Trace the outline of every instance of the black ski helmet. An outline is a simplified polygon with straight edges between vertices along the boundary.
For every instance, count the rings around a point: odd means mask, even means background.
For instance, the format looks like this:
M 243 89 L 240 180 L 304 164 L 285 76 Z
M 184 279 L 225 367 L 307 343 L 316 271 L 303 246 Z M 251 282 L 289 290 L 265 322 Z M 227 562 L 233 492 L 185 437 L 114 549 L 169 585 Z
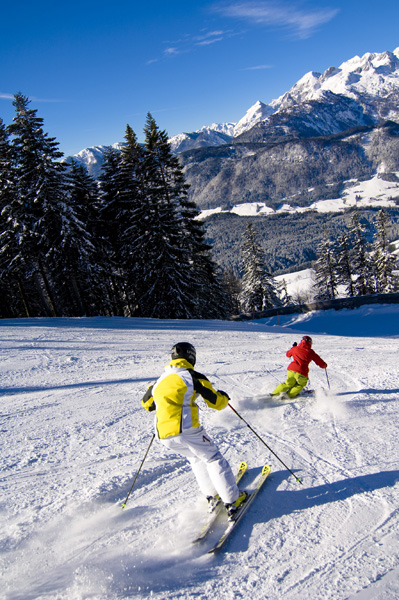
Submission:
M 196 351 L 194 347 L 191 343 L 185 342 L 181 342 L 174 345 L 171 351 L 171 359 L 183 358 L 187 360 L 194 366 L 196 361 Z
M 309 336 L 306 335 L 302 337 L 302 341 L 303 340 L 308 343 L 312 344 L 312 338 Z

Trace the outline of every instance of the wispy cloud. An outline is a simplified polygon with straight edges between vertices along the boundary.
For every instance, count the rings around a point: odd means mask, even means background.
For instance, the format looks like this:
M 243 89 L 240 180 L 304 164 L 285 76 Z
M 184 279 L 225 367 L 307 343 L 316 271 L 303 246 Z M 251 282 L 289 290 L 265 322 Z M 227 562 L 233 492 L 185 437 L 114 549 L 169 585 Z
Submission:
M 227 31 L 219 30 L 214 31 L 209 31 L 202 34 L 203 35 L 194 36 L 192 40 L 194 45 L 201 46 L 209 45 L 223 41 L 224 38 L 232 33 Z
M 199 34 L 185 35 L 179 40 L 173 43 L 173 52 L 176 54 L 192 51 L 195 47 L 211 45 L 223 41 L 227 37 L 231 36 L 232 32 L 228 30 L 208 30 L 202 29 Z M 165 53 L 169 52 L 165 49 Z
M 41 98 L 33 96 L 28 96 L 28 99 L 33 102 L 44 103 L 58 103 L 65 102 L 65 100 L 52 98 Z M 14 94 L 6 93 L 1 93 L 0 91 L 0 99 L 9 100 L 14 100 L 15 95 Z
M 261 70 L 270 69 L 274 67 L 271 65 L 256 65 L 258 66 L 254 66 L 248 67 L 242 70 Z
M 251 25 L 258 25 L 270 28 L 283 29 L 289 32 L 292 37 L 299 39 L 305 39 L 311 36 L 319 27 L 333 19 L 338 13 L 340 9 L 311 7 L 305 9 L 303 0 L 253 0 L 247 1 L 219 0 L 209 7 L 210 12 L 218 15 L 225 19 L 230 18 Z M 185 34 L 178 39 L 165 41 L 162 53 L 157 57 L 147 60 L 145 64 L 150 65 L 166 59 L 170 59 L 186 53 L 192 52 L 196 49 L 220 43 L 232 37 L 242 35 L 243 30 L 235 31 L 234 28 L 225 27 L 216 29 L 203 29 L 197 34 Z M 269 64 L 251 67 L 252 70 L 270 68 Z
M 340 10 L 332 8 L 313 8 L 306 9 L 294 2 L 260 0 L 251 2 L 222 2 L 214 4 L 212 8 L 214 12 L 226 17 L 238 19 L 254 24 L 258 24 L 275 28 L 283 28 L 289 30 L 295 37 L 303 39 L 311 36 L 317 28 L 333 19 Z
M 175 56 L 181 53 L 181 50 L 177 47 L 169 47 L 164 50 L 164 55 L 167 56 Z
M 225 39 L 237 34 L 233 31 L 228 29 L 224 30 L 219 29 L 215 30 L 208 30 L 204 29 L 196 34 L 189 34 L 183 35 L 180 39 L 164 41 L 165 46 L 161 57 L 150 59 L 145 62 L 148 65 L 155 63 L 162 59 L 172 58 L 182 54 L 188 53 L 194 51 L 195 49 L 212 45 L 223 42 Z

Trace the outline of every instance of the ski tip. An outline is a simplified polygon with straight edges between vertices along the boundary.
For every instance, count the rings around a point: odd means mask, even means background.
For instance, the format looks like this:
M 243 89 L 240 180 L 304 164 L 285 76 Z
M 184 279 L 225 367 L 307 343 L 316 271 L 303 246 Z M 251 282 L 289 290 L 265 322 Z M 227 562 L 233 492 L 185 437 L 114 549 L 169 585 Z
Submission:
M 199 544 L 204 541 L 204 538 L 200 537 L 199 537 L 195 539 L 190 543 L 195 544 Z
M 126 507 L 126 503 L 123 503 L 121 506 L 122 510 Z
M 214 547 L 207 551 L 207 554 L 210 555 L 215 555 L 219 553 L 220 549 L 220 547 L 218 546 L 216 547 Z

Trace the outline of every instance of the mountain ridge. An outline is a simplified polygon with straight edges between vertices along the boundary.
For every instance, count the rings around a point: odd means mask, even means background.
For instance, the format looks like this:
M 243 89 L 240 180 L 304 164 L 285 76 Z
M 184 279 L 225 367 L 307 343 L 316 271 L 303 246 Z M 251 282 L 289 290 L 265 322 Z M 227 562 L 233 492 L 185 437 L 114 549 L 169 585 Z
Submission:
M 380 53 L 366 53 L 362 57 L 356 56 L 344 62 L 338 67 L 331 66 L 322 73 L 310 71 L 304 75 L 286 92 L 268 104 L 258 100 L 237 123 L 214 123 L 209 126 L 205 125 L 195 132 L 184 132 L 169 138 L 172 150 L 176 155 L 196 148 L 212 147 L 230 143 L 261 123 L 267 128 L 269 121 L 272 127 L 277 120 L 284 120 L 287 111 L 299 113 L 316 102 L 326 104 L 334 98 L 333 105 L 340 101 L 342 105 L 350 103 L 353 113 L 348 115 L 351 126 L 375 123 L 385 119 L 399 120 L 399 108 L 397 99 L 399 92 L 399 47 L 392 52 L 388 51 Z M 98 177 L 101 167 L 101 159 L 108 146 L 98 146 L 91 148 L 86 148 L 72 157 L 76 160 L 84 164 L 91 175 Z M 324 127 L 322 134 L 337 132 L 332 129 L 328 130 L 326 123 L 321 120 L 320 128 Z M 112 147 L 122 147 L 123 143 L 116 143 Z M 356 112 L 359 118 L 356 122 Z

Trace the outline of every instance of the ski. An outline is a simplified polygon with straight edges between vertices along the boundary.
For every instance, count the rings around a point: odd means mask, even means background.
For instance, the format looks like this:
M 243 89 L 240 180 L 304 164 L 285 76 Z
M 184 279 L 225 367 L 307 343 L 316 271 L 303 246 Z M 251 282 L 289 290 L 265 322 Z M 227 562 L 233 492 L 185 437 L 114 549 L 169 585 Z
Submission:
M 245 503 L 241 505 L 232 521 L 229 521 L 225 530 L 217 542 L 208 552 L 209 554 L 216 553 L 221 549 L 251 505 L 267 478 L 271 471 L 270 465 L 265 465 L 256 483 L 255 489 L 250 494 Z
M 298 396 L 300 398 L 301 396 L 310 397 L 316 397 L 316 394 L 320 393 L 321 394 L 326 395 L 324 394 L 328 394 L 328 390 L 325 389 L 321 387 L 322 388 L 303 389 Z
M 260 396 L 255 397 L 256 400 L 262 403 L 268 403 L 272 404 L 273 402 L 277 405 L 287 404 L 289 403 L 305 397 L 314 397 L 316 390 L 314 389 L 303 389 L 296 397 L 290 398 L 286 393 L 282 393 L 277 395 L 267 394 Z
M 304 389 L 300 392 L 299 396 L 314 396 L 316 391 L 315 389 Z
M 199 535 L 192 543 L 198 543 L 204 540 L 205 538 L 212 529 L 222 510 L 224 506 L 221 500 L 219 500 L 214 509 L 210 514 L 208 520 L 203 527 Z M 244 461 L 242 461 L 239 467 L 236 477 L 236 483 L 238 484 L 241 479 L 246 471 L 248 467 L 247 463 Z

